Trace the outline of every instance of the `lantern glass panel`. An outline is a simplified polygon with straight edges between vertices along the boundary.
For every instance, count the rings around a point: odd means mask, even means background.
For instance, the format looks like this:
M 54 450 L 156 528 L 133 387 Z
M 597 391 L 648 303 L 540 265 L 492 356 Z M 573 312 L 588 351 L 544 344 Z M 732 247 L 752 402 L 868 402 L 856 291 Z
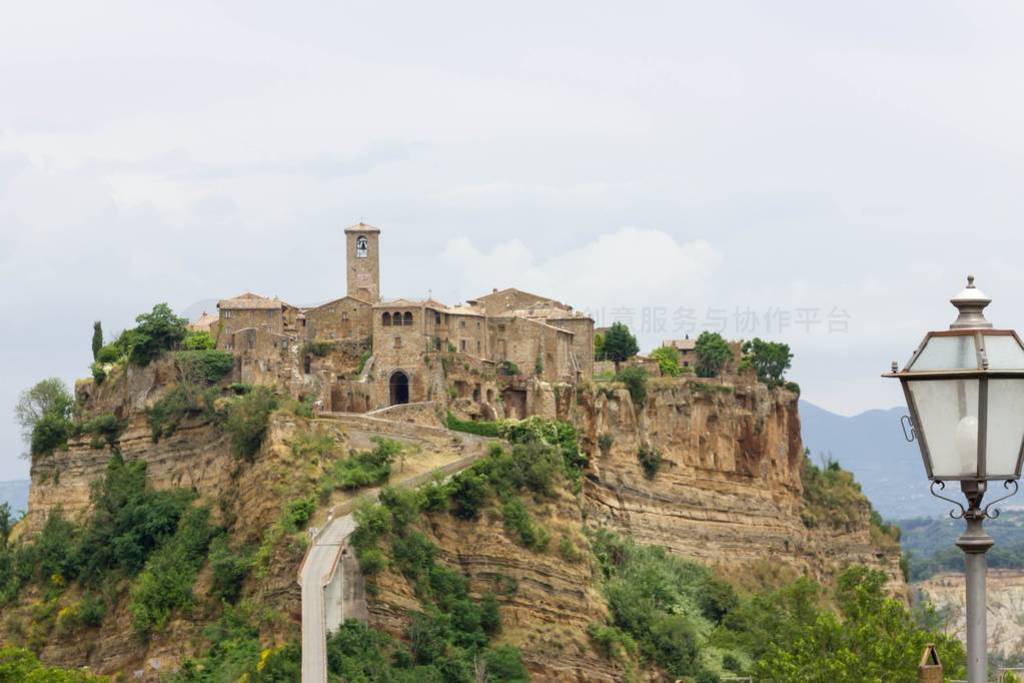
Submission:
M 995 479 L 1009 479 L 1017 477 L 1017 469 L 1024 433 L 1024 378 L 1018 379 L 990 379 L 988 383 L 987 406 L 986 463 L 986 476 Z
M 956 336 L 931 337 L 920 354 L 910 367 L 911 371 L 932 371 L 970 369 L 978 369 L 975 341 L 973 336 Z
M 984 344 L 989 364 L 989 370 L 1024 370 L 1024 350 L 1014 336 L 1008 335 L 985 335 Z
M 918 380 L 908 379 L 907 384 L 916 408 L 917 427 L 923 433 L 931 462 L 933 479 L 969 479 L 977 477 L 978 447 L 978 379 Z

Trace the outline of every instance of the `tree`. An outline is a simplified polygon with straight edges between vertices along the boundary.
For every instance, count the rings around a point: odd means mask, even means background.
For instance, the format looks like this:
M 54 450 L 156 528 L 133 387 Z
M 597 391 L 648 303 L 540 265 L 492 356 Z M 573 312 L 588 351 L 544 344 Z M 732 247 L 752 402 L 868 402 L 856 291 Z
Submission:
M 595 361 L 602 361 L 607 360 L 605 349 L 605 334 L 597 332 L 594 336 L 594 357 Z
M 624 369 L 615 375 L 615 380 L 623 383 L 629 392 L 633 403 L 637 408 L 642 408 L 646 400 L 647 392 L 647 373 L 644 368 L 636 366 L 631 366 Z
M 670 346 L 663 346 L 656 349 L 650 353 L 650 357 L 658 362 L 659 368 L 663 376 L 668 376 L 675 377 L 680 375 L 682 371 L 680 364 L 680 357 L 677 349 Z
M 717 333 L 704 331 L 698 338 L 695 344 L 694 351 L 696 357 L 695 374 L 703 378 L 718 376 L 721 372 L 727 361 L 732 359 L 732 352 L 727 342 Z
M 95 321 L 93 329 L 92 345 L 92 351 L 94 360 L 98 360 L 100 350 L 103 346 L 103 334 L 101 321 Z
M 131 362 L 140 365 L 146 365 L 157 357 L 164 351 L 175 347 L 185 338 L 187 331 L 187 320 L 176 316 L 165 302 L 154 306 L 150 313 L 139 315 L 136 319 L 137 325 L 134 329 L 125 331 L 119 340 L 123 342 Z
M 31 453 L 38 453 L 51 451 L 66 440 L 74 404 L 74 399 L 62 380 L 56 377 L 42 380 L 31 388 L 22 392 L 14 410 L 15 418 L 22 430 L 22 436 L 26 443 L 31 445 Z
M 763 341 L 757 337 L 752 340 L 745 342 L 742 347 L 742 352 L 747 355 L 744 359 L 744 366 L 748 365 L 754 368 L 759 380 L 773 387 L 782 383 L 784 373 L 790 366 L 793 355 L 787 344 Z
M 636 339 L 625 324 L 616 321 L 604 336 L 604 352 L 607 359 L 614 361 L 617 371 L 620 363 L 636 355 L 639 350 Z

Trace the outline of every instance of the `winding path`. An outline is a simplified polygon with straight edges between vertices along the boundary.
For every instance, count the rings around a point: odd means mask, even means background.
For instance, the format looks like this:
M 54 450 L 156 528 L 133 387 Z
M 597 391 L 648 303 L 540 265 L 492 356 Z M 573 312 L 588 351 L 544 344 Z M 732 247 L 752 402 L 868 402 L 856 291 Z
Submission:
M 354 517 L 351 511 L 355 504 L 355 500 L 346 502 L 339 516 L 330 516 L 322 529 L 312 531 L 313 538 L 298 573 L 298 581 L 301 587 L 302 623 L 302 683 L 327 683 L 326 641 L 329 621 L 345 621 L 345 579 L 342 552 L 356 527 Z M 486 454 L 488 444 L 494 440 L 467 434 L 457 433 L 464 443 L 472 452 L 441 467 L 389 484 L 409 488 L 413 488 L 429 481 L 439 474 L 446 478 L 458 473 Z M 379 423 L 387 423 L 391 429 L 401 429 L 404 423 L 391 422 L 380 418 L 367 418 L 360 416 L 338 415 L 342 421 L 366 424 L 368 420 Z M 456 434 L 445 429 L 417 427 L 417 430 L 429 429 L 437 435 L 450 437 Z M 331 591 L 332 599 L 339 601 L 338 605 L 328 604 L 328 585 L 340 583 L 339 591 Z M 380 488 L 366 490 L 364 497 L 377 498 Z M 337 610 L 335 618 L 328 619 L 328 608 Z M 365 618 L 364 614 L 352 614 L 351 618 Z

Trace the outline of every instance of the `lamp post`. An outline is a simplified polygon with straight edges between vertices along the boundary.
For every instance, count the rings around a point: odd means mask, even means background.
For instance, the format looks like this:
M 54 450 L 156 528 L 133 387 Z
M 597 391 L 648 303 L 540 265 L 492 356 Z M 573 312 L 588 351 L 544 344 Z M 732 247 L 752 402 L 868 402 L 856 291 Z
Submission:
M 992 301 L 974 286 L 974 277 L 969 275 L 967 287 L 950 301 L 960 313 L 948 330 L 929 332 L 902 371 L 894 361 L 891 372 L 882 376 L 900 379 L 911 416 L 902 418 L 906 438 L 918 441 L 932 494 L 957 506 L 949 516 L 966 521 L 966 530 L 955 543 L 965 553 L 967 621 L 967 666 L 969 683 L 983 683 L 986 679 L 986 551 L 994 544 L 983 528 L 984 518 L 995 518 L 1000 513 L 991 506 L 1017 493 L 1024 451 L 1024 346 L 1014 330 L 997 330 L 984 318 L 983 309 Z M 992 481 L 1001 481 L 1008 493 L 982 507 L 982 499 Z M 948 482 L 958 482 L 968 505 L 939 494 Z

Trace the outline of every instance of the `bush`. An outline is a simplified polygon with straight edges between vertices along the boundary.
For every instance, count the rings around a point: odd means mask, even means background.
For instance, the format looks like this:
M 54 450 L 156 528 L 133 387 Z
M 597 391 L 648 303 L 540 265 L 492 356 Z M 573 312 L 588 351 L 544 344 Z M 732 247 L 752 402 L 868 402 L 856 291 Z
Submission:
M 528 511 L 522 501 L 517 498 L 511 498 L 502 507 L 502 511 L 506 532 L 515 534 L 519 543 L 525 547 L 536 552 L 543 552 L 546 548 L 550 539 L 550 534 L 542 527 L 534 523 Z
M 268 427 L 270 414 L 277 408 L 277 398 L 273 392 L 265 386 L 254 387 L 251 392 L 236 399 L 229 405 L 223 427 L 224 431 L 229 435 L 234 455 L 251 463 L 262 444 Z
M 349 457 L 335 462 L 325 475 L 322 490 L 329 491 L 337 488 L 351 490 L 381 484 L 389 478 L 392 464 L 402 449 L 401 443 L 388 439 L 374 438 L 375 446 L 373 450 L 352 453 Z
M 695 365 L 695 374 L 699 377 L 707 378 L 720 375 L 726 363 L 734 357 L 728 344 L 719 333 L 704 331 L 695 342 L 694 351 L 696 360 Z
M 503 360 L 498 367 L 498 373 L 506 377 L 514 377 L 520 375 L 520 370 L 514 362 L 507 360 Z
M 97 386 L 101 385 L 105 381 L 107 374 L 99 362 L 95 362 L 90 365 L 90 371 Z
M 653 350 L 650 354 L 650 358 L 657 361 L 659 366 L 660 371 L 663 376 L 674 377 L 679 376 L 682 371 L 679 352 L 675 347 L 667 346 L 663 346 Z
M 58 668 L 42 665 L 30 650 L 11 646 L 0 646 L 0 681 L 39 683 L 103 683 L 108 677 L 95 676 L 80 670 Z
M 156 304 L 150 313 L 138 315 L 136 319 L 137 325 L 134 329 L 124 331 L 116 343 L 125 349 L 131 362 L 143 366 L 160 356 L 163 352 L 174 348 L 185 338 L 187 331 L 187 320 L 176 316 L 166 303 Z
M 115 446 L 121 435 L 128 425 L 128 421 L 118 419 L 113 413 L 105 413 L 75 426 L 73 431 L 75 436 L 86 434 L 103 438 L 110 447 Z
M 614 438 L 611 433 L 604 432 L 599 435 L 597 439 L 597 444 L 600 451 L 604 457 L 608 457 L 609 454 L 614 443 Z
M 615 375 L 615 380 L 623 383 L 626 387 L 630 394 L 632 401 L 637 408 L 642 408 L 645 403 L 647 395 L 647 384 L 648 374 L 644 368 L 637 366 L 632 366 L 623 369 Z
M 188 331 L 181 343 L 181 348 L 185 350 L 196 351 L 211 350 L 215 348 L 215 341 L 208 331 Z
M 295 500 L 289 503 L 286 514 L 286 522 L 289 527 L 296 530 L 300 530 L 306 527 L 316 508 L 316 501 L 314 497 L 310 496 L 311 497 Z
M 241 594 L 242 587 L 252 565 L 253 552 L 251 547 L 231 548 L 225 536 L 218 536 L 211 542 L 209 557 L 212 573 L 211 595 L 234 605 Z
M 334 342 L 326 341 L 308 341 L 303 345 L 301 355 L 310 355 L 318 357 L 325 357 L 334 350 L 335 346 Z
M 214 401 L 217 395 L 215 390 L 204 391 L 194 384 L 188 383 L 179 383 L 166 392 L 163 396 L 145 411 L 150 426 L 152 439 L 154 443 L 173 434 L 184 419 L 188 416 L 202 413 L 210 417 L 215 416 Z
M 69 419 L 55 413 L 47 413 L 36 422 L 32 430 L 30 449 L 32 455 L 50 454 L 59 449 L 64 449 L 73 431 L 73 425 Z
M 163 629 L 173 611 L 189 608 L 193 603 L 192 587 L 199 569 L 204 562 L 209 544 L 217 530 L 209 524 L 210 510 L 205 507 L 191 509 L 182 517 L 174 536 L 152 555 L 132 588 L 129 609 L 132 615 L 133 628 L 141 635 L 147 635 L 153 630 Z
M 125 356 L 116 344 L 108 344 L 101 348 L 96 355 L 95 361 L 101 364 L 115 363 Z
M 662 457 L 660 451 L 653 447 L 645 445 L 641 445 L 638 450 L 637 454 L 637 458 L 643 470 L 645 478 L 653 479 L 659 471 L 662 461 Z
M 48 454 L 65 446 L 72 429 L 71 420 L 75 402 L 73 397 L 62 380 L 58 378 L 50 378 L 41 381 L 29 389 L 22 392 L 15 407 L 15 418 L 22 430 L 22 435 L 29 444 L 31 455 Z
M 500 422 L 482 421 L 467 421 L 459 419 L 449 411 L 447 415 L 446 424 L 450 430 L 473 434 L 481 436 L 499 438 L 502 433 L 502 426 Z
M 212 349 L 180 351 L 174 354 L 174 358 L 181 373 L 187 383 L 198 383 L 215 384 L 232 372 L 234 365 L 234 358 L 229 352 Z
M 451 486 L 452 514 L 460 519 L 469 520 L 475 520 L 488 494 L 487 479 L 471 468 L 453 478 Z

